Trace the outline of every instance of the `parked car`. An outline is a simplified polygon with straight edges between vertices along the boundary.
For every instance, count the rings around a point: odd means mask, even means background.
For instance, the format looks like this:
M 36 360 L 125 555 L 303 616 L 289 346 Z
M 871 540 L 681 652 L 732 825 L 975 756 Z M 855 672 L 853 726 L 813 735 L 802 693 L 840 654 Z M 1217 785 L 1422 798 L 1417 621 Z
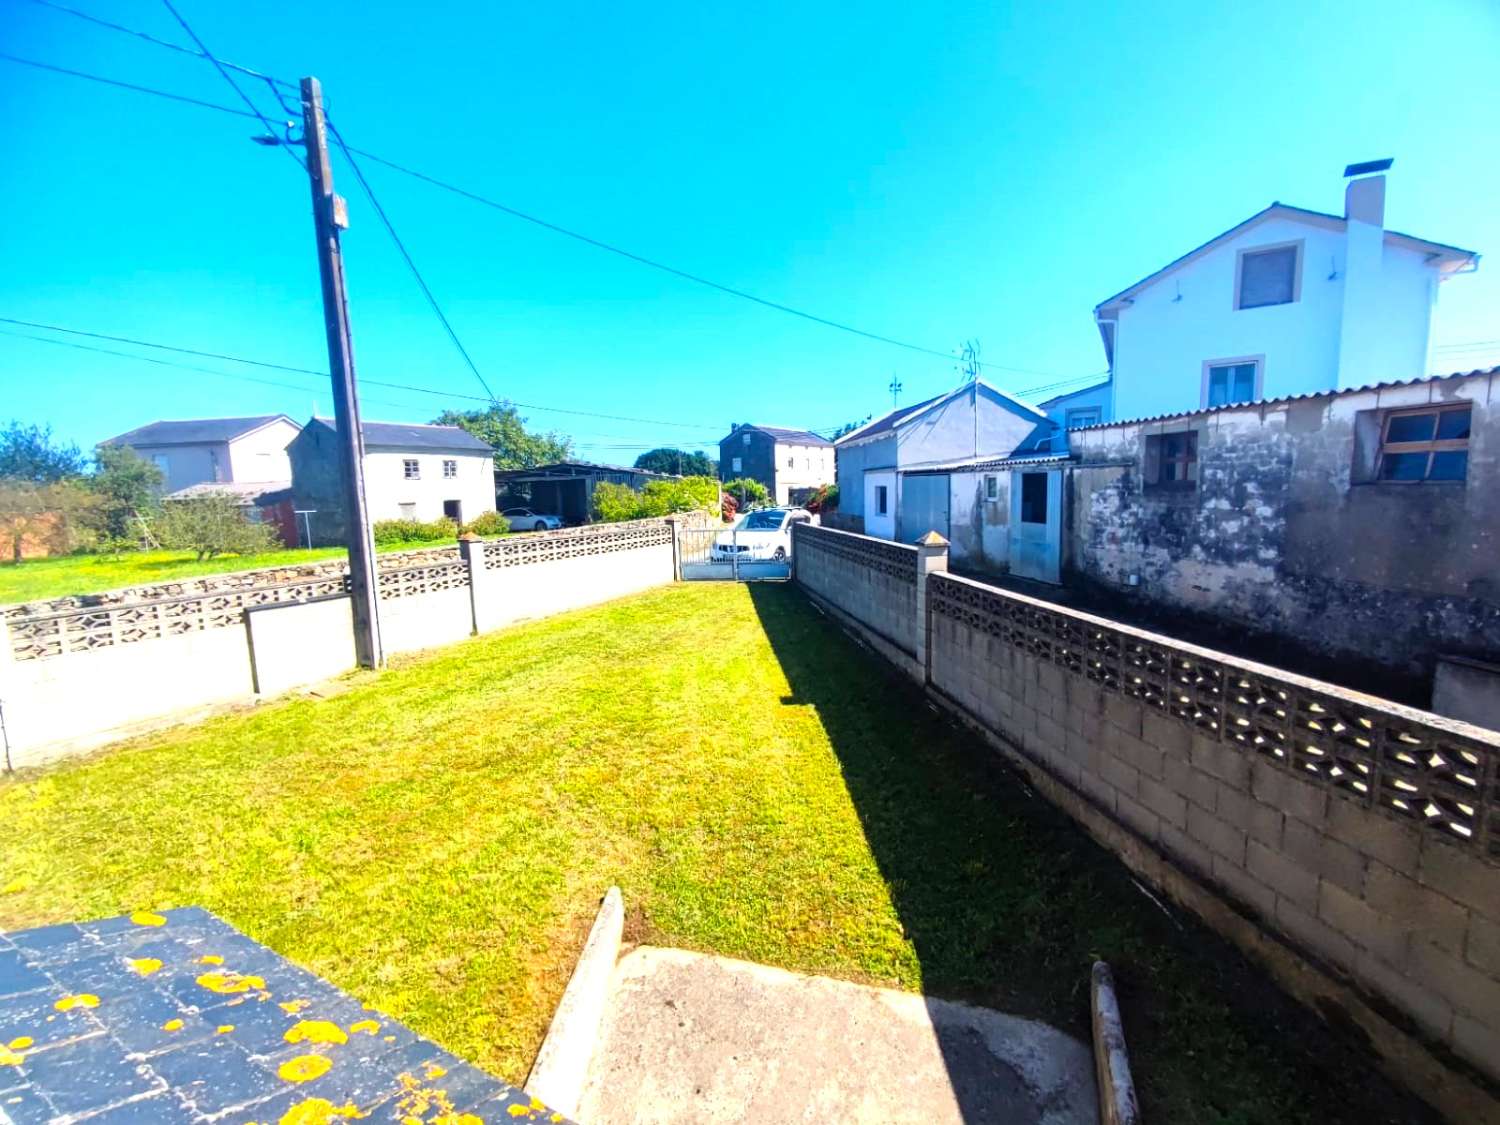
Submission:
M 751 511 L 742 516 L 732 528 L 717 534 L 710 550 L 710 562 L 731 562 L 737 557 L 739 561 L 766 561 L 783 562 L 790 558 L 792 547 L 792 526 L 797 523 L 815 523 L 812 513 L 800 508 L 770 508 Z
M 512 531 L 539 531 L 560 529 L 564 524 L 559 516 L 536 512 L 526 507 L 514 507 L 506 509 L 501 512 L 508 522 Z

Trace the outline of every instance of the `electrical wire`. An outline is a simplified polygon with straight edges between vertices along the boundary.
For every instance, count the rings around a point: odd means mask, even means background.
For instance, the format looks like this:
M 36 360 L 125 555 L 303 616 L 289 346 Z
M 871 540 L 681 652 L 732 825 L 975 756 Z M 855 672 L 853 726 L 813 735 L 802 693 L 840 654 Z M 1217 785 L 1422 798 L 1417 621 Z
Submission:
M 766 298 L 623 248 L 552 222 L 369 151 L 341 143 L 346 155 L 354 154 L 438 188 L 552 232 L 692 283 L 817 324 L 877 342 L 950 361 L 958 357 L 955 352 L 936 349 L 867 330 Z M 138 92 L 162 96 L 207 108 L 249 116 L 240 111 L 163 91 L 58 67 L 0 52 L 1 58 L 77 77 L 92 79 Z M 1050 376 L 1058 373 L 985 361 L 975 361 L 979 368 L 1012 373 Z M 258 111 L 253 115 L 264 122 Z

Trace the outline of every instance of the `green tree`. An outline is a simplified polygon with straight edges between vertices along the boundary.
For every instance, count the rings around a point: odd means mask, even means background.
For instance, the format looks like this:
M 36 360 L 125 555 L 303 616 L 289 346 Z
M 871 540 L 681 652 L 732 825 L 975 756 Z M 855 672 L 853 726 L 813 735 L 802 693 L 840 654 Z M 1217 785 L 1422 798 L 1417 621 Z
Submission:
M 96 471 L 88 480 L 88 486 L 98 499 L 95 529 L 103 540 L 118 544 L 141 539 L 141 521 L 154 515 L 160 504 L 159 495 L 164 479 L 161 469 L 126 445 L 101 445 L 95 451 Z
M 770 494 L 762 483 L 752 478 L 742 477 L 723 483 L 723 490 L 736 498 L 738 510 L 742 512 L 750 508 L 770 503 Z
M 467 411 L 445 411 L 435 419 L 435 424 L 461 427 L 493 448 L 495 467 L 500 470 L 525 469 L 565 460 L 572 455 L 572 439 L 567 435 L 551 431 L 544 433 L 529 431 L 514 405 L 497 401 L 487 408 Z
M 28 545 L 49 554 L 63 553 L 77 545 L 79 528 L 88 522 L 94 497 L 72 480 L 46 482 L 0 478 L 0 526 L 9 542 L 11 561 L 19 563 Z
M 866 424 L 870 421 L 870 416 L 866 416 L 864 419 L 846 423 L 840 426 L 829 436 L 829 440 L 834 441 Z
M 276 532 L 270 525 L 251 521 L 236 497 L 228 493 L 212 493 L 188 499 L 165 502 L 155 524 L 155 530 L 163 546 L 173 549 L 194 551 L 200 561 L 224 553 L 251 555 L 274 549 L 279 544 Z
M 603 482 L 594 487 L 593 516 L 597 521 L 610 522 L 663 516 L 679 512 L 714 509 L 718 502 L 719 488 L 717 480 L 710 476 L 700 475 L 679 479 L 650 481 L 639 492 L 625 485 Z
M 27 425 L 13 419 L 0 433 L 0 479 L 46 484 L 81 476 L 85 467 L 85 458 L 76 445 L 64 445 L 53 440 L 51 426 Z
M 717 476 L 717 463 L 701 452 L 691 452 L 672 447 L 660 447 L 641 454 L 634 463 L 635 468 L 653 472 L 685 476 Z

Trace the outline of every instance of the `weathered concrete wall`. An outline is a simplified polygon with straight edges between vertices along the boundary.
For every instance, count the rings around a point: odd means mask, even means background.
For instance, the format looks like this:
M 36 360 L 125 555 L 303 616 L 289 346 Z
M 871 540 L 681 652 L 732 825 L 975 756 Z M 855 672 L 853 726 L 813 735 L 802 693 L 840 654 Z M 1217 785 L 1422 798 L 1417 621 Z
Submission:
M 950 549 L 952 566 L 1002 575 L 1009 571 L 1009 521 L 1011 473 L 1007 470 L 950 473 Z M 986 482 L 991 477 L 994 481 L 994 496 L 990 498 Z
M 1491 405 L 1494 377 L 1474 377 L 1226 410 L 1157 422 L 1113 425 L 1069 434 L 1080 462 L 1070 474 L 1064 563 L 1070 577 L 1101 583 L 1146 601 L 1197 612 L 1272 634 L 1329 658 L 1358 657 L 1415 677 L 1430 676 L 1436 655 L 1445 651 L 1482 657 L 1500 654 L 1500 429 L 1500 404 Z M 1467 482 L 1403 484 L 1365 482 L 1382 411 L 1458 399 L 1473 403 Z M 1146 436 L 1184 430 L 1198 432 L 1199 483 L 1192 491 L 1154 493 L 1143 486 L 1142 467 Z
M 917 584 L 918 548 L 856 534 L 798 524 L 793 531 L 794 579 L 826 605 L 855 625 L 878 651 L 910 673 L 920 676 L 921 646 L 925 644 L 925 635 L 919 636 Z

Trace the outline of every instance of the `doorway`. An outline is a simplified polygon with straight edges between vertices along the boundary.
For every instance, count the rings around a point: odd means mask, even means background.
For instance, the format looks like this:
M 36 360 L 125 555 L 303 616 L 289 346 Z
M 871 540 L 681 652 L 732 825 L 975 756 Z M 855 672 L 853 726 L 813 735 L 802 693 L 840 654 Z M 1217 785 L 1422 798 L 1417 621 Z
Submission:
M 443 513 L 446 518 L 450 519 L 456 524 L 462 527 L 463 523 L 462 514 L 462 504 L 460 500 L 445 500 L 443 503 Z
M 1014 576 L 1060 585 L 1060 548 L 1062 473 L 1059 469 L 1030 471 L 1013 470 L 1011 483 L 1009 553 L 1010 571 Z

